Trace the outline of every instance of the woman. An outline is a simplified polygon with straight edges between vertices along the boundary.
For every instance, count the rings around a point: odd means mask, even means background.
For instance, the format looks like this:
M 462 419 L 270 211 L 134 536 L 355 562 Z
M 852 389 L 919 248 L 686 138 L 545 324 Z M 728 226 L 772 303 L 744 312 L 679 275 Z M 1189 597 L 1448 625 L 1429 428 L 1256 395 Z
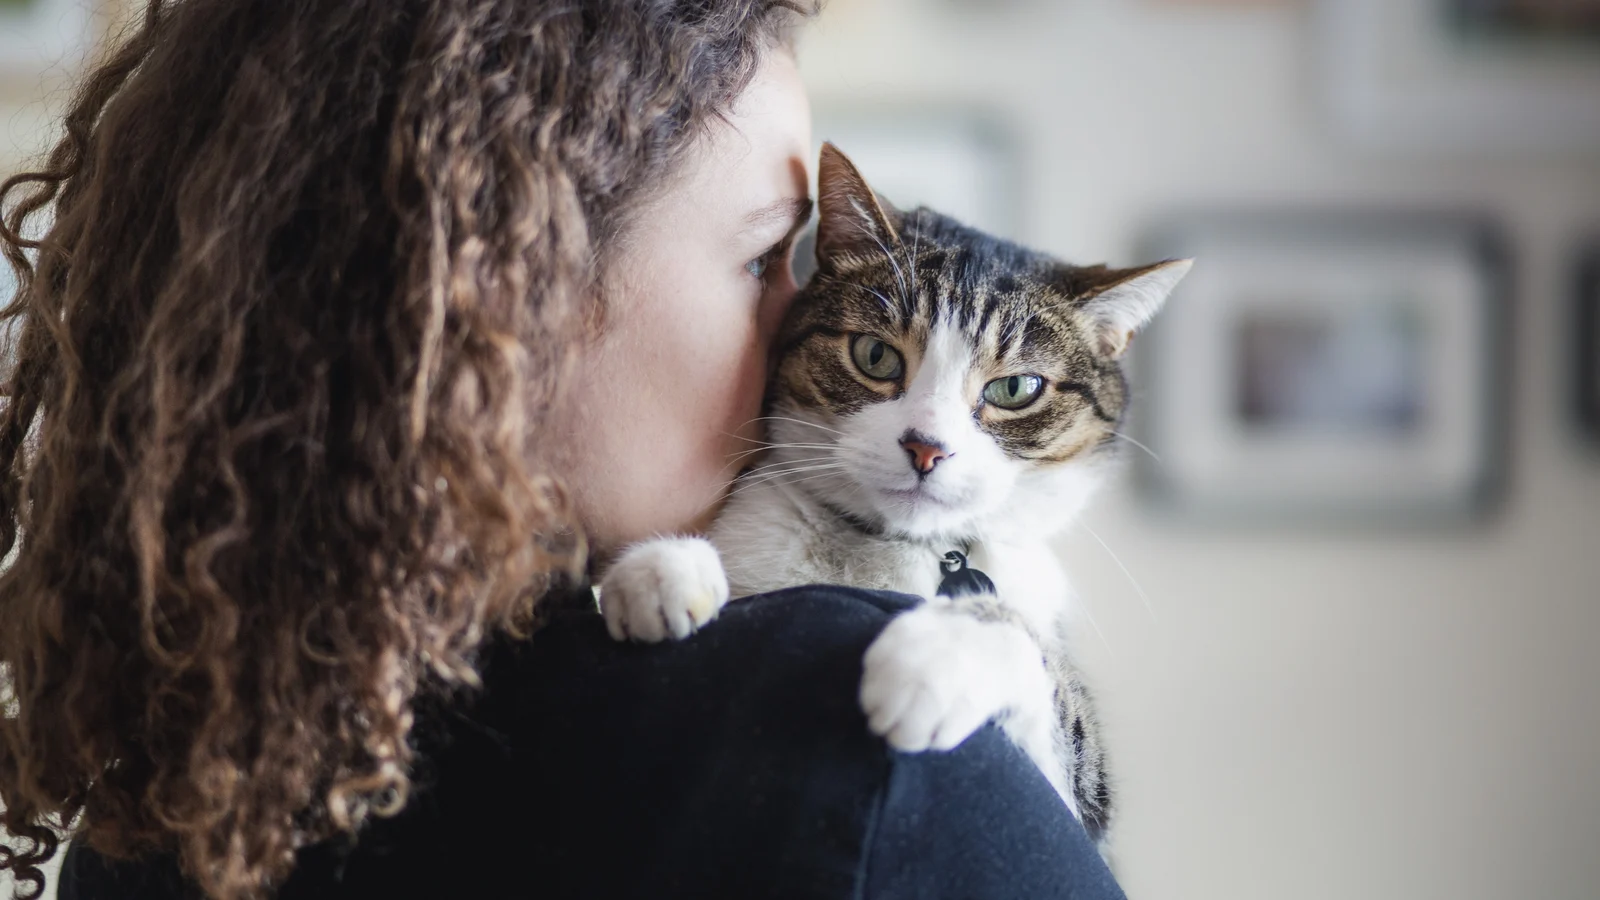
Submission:
M 767 343 L 793 292 L 787 247 L 807 213 L 808 112 L 785 35 L 805 9 L 785 0 L 153 0 L 140 26 L 86 81 L 44 170 L 5 183 L 5 249 L 23 284 L 7 315 L 19 339 L 0 431 L 0 536 L 15 559 L 0 580 L 0 655 L 14 694 L 0 725 L 0 801 L 12 843 L 0 866 L 33 885 L 68 822 L 76 829 L 61 885 L 63 897 L 475 895 L 515 888 L 558 896 L 1116 896 L 1115 887 L 1042 777 L 990 729 L 953 754 L 893 758 L 868 734 L 853 702 L 862 651 L 902 600 L 841 590 L 799 590 L 738 605 L 696 640 L 661 649 L 614 646 L 574 585 L 629 540 L 706 523 L 757 428 Z M 53 203 L 54 223 L 38 244 L 25 240 L 30 216 Z

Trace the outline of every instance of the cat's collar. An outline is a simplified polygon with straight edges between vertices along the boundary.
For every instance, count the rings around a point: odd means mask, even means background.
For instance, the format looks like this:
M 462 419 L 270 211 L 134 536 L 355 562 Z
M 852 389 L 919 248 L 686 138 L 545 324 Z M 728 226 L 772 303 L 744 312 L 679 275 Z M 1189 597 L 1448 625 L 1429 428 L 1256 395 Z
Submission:
M 818 505 L 828 514 L 852 529 L 870 537 L 883 539 L 890 537 L 889 533 L 879 524 L 839 508 L 825 501 L 817 500 Z

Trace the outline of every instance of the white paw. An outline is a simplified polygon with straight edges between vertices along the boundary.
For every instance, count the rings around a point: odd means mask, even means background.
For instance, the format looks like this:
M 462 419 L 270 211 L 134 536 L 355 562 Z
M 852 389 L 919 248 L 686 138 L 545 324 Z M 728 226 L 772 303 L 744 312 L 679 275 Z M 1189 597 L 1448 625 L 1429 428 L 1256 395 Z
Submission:
M 708 541 L 697 538 L 671 538 L 648 541 L 631 547 L 612 566 L 602 580 L 599 603 L 609 631 L 613 639 L 658 642 L 670 638 L 683 639 L 714 618 L 729 598 L 729 584 L 716 550 Z
M 966 615 L 937 608 L 921 607 L 893 619 L 866 652 L 859 699 L 873 732 L 885 738 L 892 747 L 907 752 L 953 749 L 994 716 L 1028 705 L 1041 690 L 1048 690 L 1043 663 L 1031 639 L 1022 630 L 1007 624 L 981 622 Z

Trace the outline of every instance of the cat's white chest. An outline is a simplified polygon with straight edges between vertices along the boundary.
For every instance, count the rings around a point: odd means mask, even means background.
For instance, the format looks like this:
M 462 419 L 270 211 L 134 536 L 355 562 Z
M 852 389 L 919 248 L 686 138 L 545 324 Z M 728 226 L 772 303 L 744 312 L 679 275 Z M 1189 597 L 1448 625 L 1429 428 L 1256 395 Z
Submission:
M 997 596 L 1026 620 L 1037 635 L 1044 637 L 1057 634 L 1074 601 L 1075 595 L 1053 551 L 1042 541 L 1012 538 L 1003 540 L 980 540 L 974 543 L 969 554 L 969 563 L 989 576 L 995 585 Z

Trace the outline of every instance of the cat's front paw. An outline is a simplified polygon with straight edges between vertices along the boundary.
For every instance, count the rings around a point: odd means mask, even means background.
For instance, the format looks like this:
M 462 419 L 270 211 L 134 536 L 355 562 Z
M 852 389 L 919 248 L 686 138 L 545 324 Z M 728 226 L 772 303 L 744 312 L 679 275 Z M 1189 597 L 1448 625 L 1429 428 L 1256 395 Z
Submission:
M 614 639 L 659 642 L 669 637 L 683 639 L 714 618 L 729 599 L 728 581 L 716 550 L 708 541 L 696 538 L 671 538 L 648 541 L 631 547 L 612 566 L 602 580 L 599 601 L 609 632 Z
M 1005 623 L 985 622 L 946 609 L 923 607 L 898 616 L 867 649 L 859 698 L 872 730 L 899 751 L 915 752 L 953 749 L 991 718 L 1029 703 L 1030 692 L 1038 693 L 1045 672 L 1029 637 L 1021 630 Z

